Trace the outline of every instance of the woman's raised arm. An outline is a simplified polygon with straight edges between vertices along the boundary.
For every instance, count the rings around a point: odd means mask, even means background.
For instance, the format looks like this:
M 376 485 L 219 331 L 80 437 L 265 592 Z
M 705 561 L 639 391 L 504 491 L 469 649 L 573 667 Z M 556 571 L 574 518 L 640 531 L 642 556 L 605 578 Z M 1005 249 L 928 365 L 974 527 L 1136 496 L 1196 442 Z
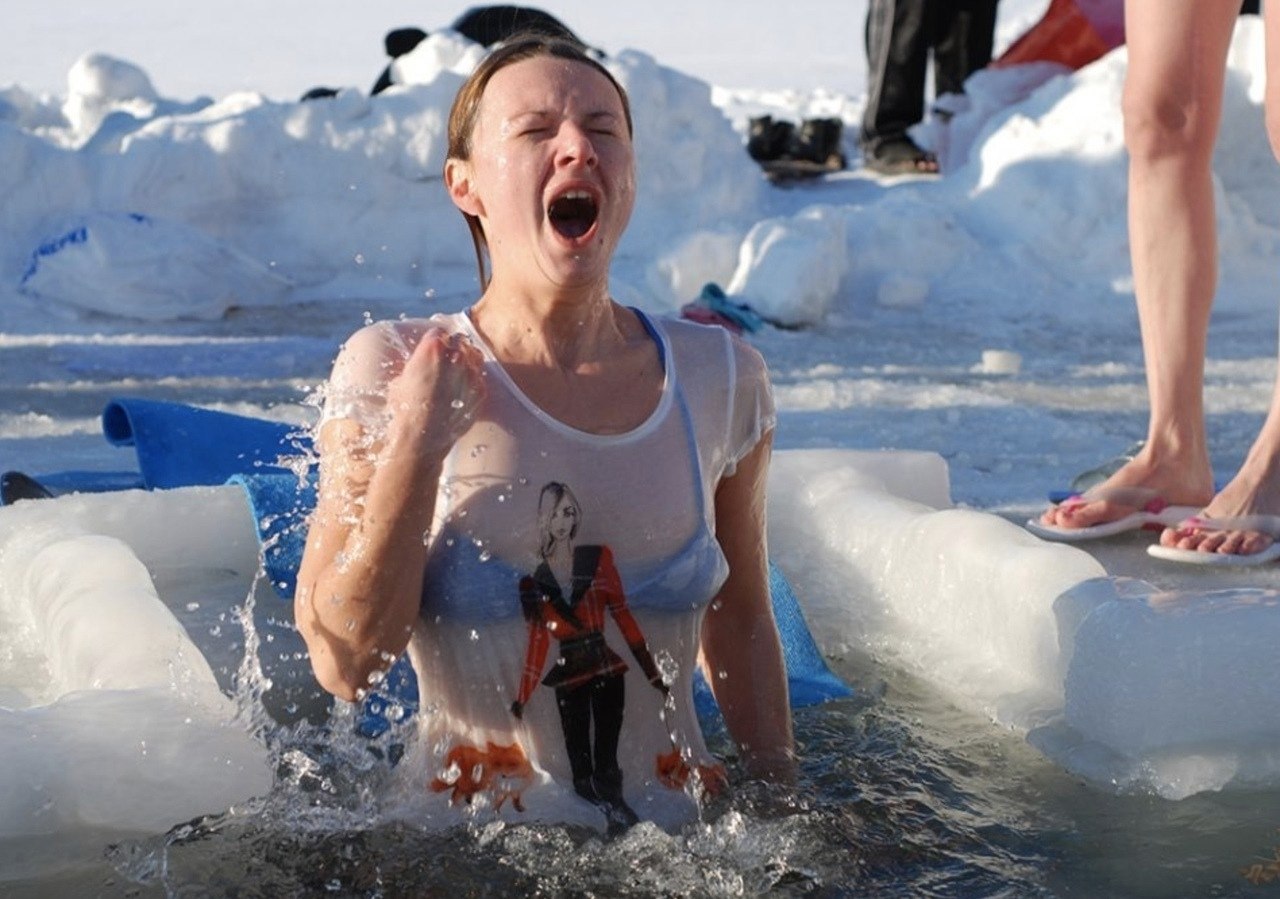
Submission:
M 320 485 L 300 568 L 295 603 L 295 620 L 310 652 L 313 669 L 321 685 L 339 698 L 352 701 L 405 650 L 418 615 L 429 534 L 443 462 L 453 444 L 469 426 L 483 392 L 480 354 L 471 344 L 433 328 L 426 331 L 386 387 L 386 430 L 374 436 L 353 419 L 337 418 L 323 424 L 316 442 L 320 460 Z

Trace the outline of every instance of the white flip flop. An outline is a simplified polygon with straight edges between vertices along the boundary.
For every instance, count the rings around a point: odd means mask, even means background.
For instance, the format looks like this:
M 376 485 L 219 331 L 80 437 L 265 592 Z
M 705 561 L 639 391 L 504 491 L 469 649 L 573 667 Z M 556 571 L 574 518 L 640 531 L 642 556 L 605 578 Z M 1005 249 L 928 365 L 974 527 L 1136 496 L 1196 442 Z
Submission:
M 1094 488 L 1080 495 L 1067 498 L 1063 503 L 1080 504 L 1096 501 L 1106 501 L 1135 508 L 1133 512 L 1116 519 L 1090 526 L 1073 528 L 1046 524 L 1036 519 L 1027 520 L 1025 528 L 1037 536 L 1050 541 L 1073 543 L 1091 541 L 1143 529 L 1159 530 L 1184 522 L 1198 511 L 1196 507 L 1169 505 L 1156 491 L 1145 488 L 1133 487 L 1129 488 Z
M 1255 567 L 1268 564 L 1280 558 L 1280 516 L 1266 515 L 1257 515 L 1229 518 L 1209 518 L 1196 515 L 1181 521 L 1178 526 L 1196 530 L 1215 531 L 1253 531 L 1270 535 L 1275 542 L 1259 552 L 1247 554 L 1213 552 L 1171 547 L 1155 544 L 1148 547 L 1147 551 L 1150 556 L 1163 560 L 1210 567 L 1233 568 Z

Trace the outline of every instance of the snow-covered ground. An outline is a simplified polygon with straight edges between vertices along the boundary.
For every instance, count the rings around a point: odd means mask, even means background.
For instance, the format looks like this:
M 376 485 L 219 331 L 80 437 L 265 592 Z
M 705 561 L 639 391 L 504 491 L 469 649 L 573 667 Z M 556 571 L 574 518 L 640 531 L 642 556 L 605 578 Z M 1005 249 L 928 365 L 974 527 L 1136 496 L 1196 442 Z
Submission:
M 617 298 L 655 312 L 675 312 L 710 281 L 787 326 L 747 335 L 770 362 L 780 413 L 771 531 L 776 559 L 791 573 L 825 649 L 868 651 L 1027 738 L 1051 759 L 1096 784 L 1178 797 L 1227 785 L 1277 784 L 1280 695 L 1269 651 L 1280 632 L 1271 570 L 1224 576 L 1148 561 L 1138 537 L 1083 551 L 1042 544 L 1016 527 L 1054 489 L 1143 436 L 1145 407 L 1124 213 L 1126 163 L 1118 102 L 1127 59 L 1123 48 L 1075 74 L 1040 66 L 981 73 L 970 82 L 967 111 L 919 130 L 947 168 L 939 181 L 877 180 L 853 169 L 818 182 L 771 186 L 742 149 L 748 115 L 841 117 L 850 161 L 863 99 L 862 4 L 821 0 L 802 18 L 780 5 L 745 15 L 738 4 L 649 3 L 634 17 L 607 5 L 563 2 L 552 10 L 608 55 L 635 108 L 641 191 L 614 273 Z M 30 0 L 11 0 L 0 54 L 0 218 L 0 468 L 39 472 L 130 467 L 127 451 L 106 446 L 97 416 L 111 396 L 146 395 L 301 423 L 339 341 L 369 316 L 415 315 L 464 306 L 476 293 L 470 240 L 441 186 L 444 114 L 476 48 L 438 33 L 400 64 L 405 86 L 370 99 L 384 31 L 402 25 L 440 26 L 401 2 L 322 11 L 296 4 L 221 4 L 200 15 L 143 0 L 50 13 Z M 1262 130 L 1262 24 L 1245 17 L 1236 32 L 1216 164 L 1222 267 L 1207 370 L 1211 449 L 1224 477 L 1242 457 L 1268 403 L 1275 374 L 1280 175 Z M 0 635 L 0 699 L 17 709 L 39 654 L 27 629 Z M 998 46 L 1039 17 L 1043 0 L 1003 0 Z M 17 553 L 37 518 L 0 517 L 0 541 Z M 864 471 L 865 459 L 827 450 L 924 450 Z M 347 88 L 328 101 L 295 102 L 317 84 Z M 6 568 L 0 596 L 20 594 Z M 21 614 L 0 601 L 0 621 Z

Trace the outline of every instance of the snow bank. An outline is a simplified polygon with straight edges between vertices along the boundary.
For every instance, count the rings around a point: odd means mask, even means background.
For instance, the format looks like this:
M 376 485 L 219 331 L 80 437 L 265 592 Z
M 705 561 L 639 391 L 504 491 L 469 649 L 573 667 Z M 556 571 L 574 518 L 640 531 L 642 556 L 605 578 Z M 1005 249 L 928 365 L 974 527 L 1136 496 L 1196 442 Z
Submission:
M 38 252 L 89 220 L 114 221 L 136 214 L 167 224 L 169 263 L 160 273 L 146 258 L 147 240 L 137 229 L 108 247 L 100 241 L 92 263 L 122 289 L 101 291 L 93 311 L 153 319 L 206 317 L 230 306 L 354 297 L 403 298 L 409 311 L 425 292 L 473 290 L 473 252 L 467 230 L 441 184 L 448 112 L 458 86 L 480 56 L 477 46 L 443 31 L 433 35 L 397 64 L 406 83 L 372 98 L 348 89 L 331 98 L 285 104 L 247 93 L 185 106 L 160 100 L 145 73 L 126 62 L 95 54 L 76 63 L 72 95 L 60 109 L 11 89 L 0 107 L 0 153 L 8 160 L 0 179 L 6 202 L 0 213 L 0 290 L 15 290 L 36 259 L 51 267 L 57 254 Z M 674 307 L 689 298 L 665 259 L 688 235 L 707 230 L 742 238 L 758 207 L 765 184 L 729 120 L 712 104 L 710 85 L 666 68 L 640 52 L 624 51 L 607 62 L 632 98 L 640 179 L 635 214 L 619 250 L 620 279 L 650 294 L 649 305 Z M 232 295 L 210 299 L 205 259 L 218 254 L 260 277 L 232 281 Z M 85 291 L 48 278 L 25 287 L 43 302 L 86 308 Z M 718 265 L 714 279 L 726 281 L 733 269 Z M 127 288 L 153 279 L 141 297 Z M 186 245 L 172 246 L 180 232 L 190 235 Z
M 274 305 L 284 298 L 292 284 L 250 256 L 206 237 L 204 233 L 180 222 L 164 221 L 139 214 L 91 213 L 61 235 L 37 247 L 20 283 L 20 290 L 29 296 L 87 311 L 124 316 L 141 320 L 162 321 L 180 318 L 217 319 L 236 307 Z
M 1123 203 L 1127 187 L 1120 99 L 1128 57 L 1123 47 L 1076 73 L 1038 65 L 978 72 L 947 123 L 935 118 L 921 128 L 921 139 L 937 147 L 948 173 L 941 180 L 882 184 L 850 171 L 815 190 L 770 188 L 744 150 L 743 128 L 714 104 L 711 86 L 630 49 L 611 55 L 606 63 L 632 96 L 640 190 L 632 223 L 619 248 L 614 290 L 621 299 L 658 311 L 676 309 L 713 280 L 778 321 L 815 327 L 864 303 L 917 306 L 958 299 L 1013 313 L 1030 296 L 1058 296 L 1054 314 L 1084 323 L 1129 307 L 1130 273 Z M 470 239 L 441 184 L 447 112 L 458 85 L 480 57 L 480 48 L 449 32 L 437 32 L 395 63 L 403 84 L 372 98 L 354 89 L 311 102 L 275 102 L 247 93 L 183 103 L 161 98 L 145 73 L 128 63 L 95 53 L 75 64 L 66 101 L 41 100 L 13 87 L 0 93 L 0 191 L 7 197 L 0 218 L 0 311 L 40 248 L 95 216 L 141 215 L 190 229 L 211 247 L 280 278 L 237 283 L 233 296 L 209 301 L 200 265 L 174 265 L 153 287 L 164 299 L 140 301 L 126 288 L 104 292 L 93 312 L 160 318 L 211 316 L 230 306 L 352 298 L 401 300 L 412 313 L 426 294 L 464 296 L 476 290 Z M 1280 194 L 1262 122 L 1263 27 L 1256 17 L 1241 17 L 1232 46 L 1217 161 L 1224 303 L 1271 303 L 1268 261 L 1280 253 Z M 103 256 L 100 268 L 140 267 L 130 284 L 141 284 L 155 271 L 126 252 Z M 51 288 L 39 292 L 40 305 L 86 309 L 85 301 Z M 200 258 L 196 239 L 175 258 Z M 852 107 L 844 118 L 852 136 L 857 113 Z

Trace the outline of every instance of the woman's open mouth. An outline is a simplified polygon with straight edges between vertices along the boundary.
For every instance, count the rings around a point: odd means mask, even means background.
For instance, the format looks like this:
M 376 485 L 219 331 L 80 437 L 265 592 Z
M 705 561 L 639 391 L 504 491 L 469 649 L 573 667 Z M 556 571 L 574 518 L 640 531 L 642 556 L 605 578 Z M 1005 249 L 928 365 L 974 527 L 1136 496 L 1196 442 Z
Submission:
M 558 234 L 571 240 L 576 240 L 587 234 L 596 223 L 598 215 L 597 201 L 592 194 L 584 190 L 571 190 L 553 199 L 547 210 L 548 219 Z

